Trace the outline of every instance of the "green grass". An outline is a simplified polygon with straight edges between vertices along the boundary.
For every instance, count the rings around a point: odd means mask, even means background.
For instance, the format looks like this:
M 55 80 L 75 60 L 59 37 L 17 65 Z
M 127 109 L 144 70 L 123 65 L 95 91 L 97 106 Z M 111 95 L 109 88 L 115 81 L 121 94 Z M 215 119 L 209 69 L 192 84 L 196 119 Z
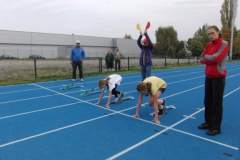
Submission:
M 29 74 L 29 75 L 24 77 L 24 76 L 21 77 L 21 75 L 25 75 L 27 74 L 22 73 L 18 75 L 14 75 L 14 78 L 8 78 L 12 76 L 11 75 L 5 80 L 0 80 L 0 85 L 11 85 L 29 83 L 40 82 L 58 80 L 71 79 L 71 71 L 61 70 L 53 69 L 47 70 L 49 69 L 40 69 L 42 70 L 38 70 L 37 77 L 37 78 L 35 81 L 34 74 Z M 84 73 L 85 78 L 86 77 L 99 76 L 103 76 L 108 75 L 113 73 L 126 74 L 135 73 L 139 72 L 139 66 L 133 66 L 135 67 L 130 67 L 129 70 L 125 67 L 120 71 L 106 71 L 101 73 L 94 71 L 96 72 Z M 162 70 L 174 68 L 185 67 L 190 67 L 197 66 L 197 64 L 190 64 L 187 63 L 183 64 L 169 64 L 166 66 L 153 66 L 152 69 L 154 71 L 158 70 Z

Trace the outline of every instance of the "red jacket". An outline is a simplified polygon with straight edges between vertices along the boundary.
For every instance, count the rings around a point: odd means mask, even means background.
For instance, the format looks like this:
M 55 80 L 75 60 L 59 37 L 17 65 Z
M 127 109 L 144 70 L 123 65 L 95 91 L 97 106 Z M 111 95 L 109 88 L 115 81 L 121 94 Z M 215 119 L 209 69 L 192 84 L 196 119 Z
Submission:
M 206 77 L 211 78 L 222 78 L 226 77 L 227 71 L 226 72 L 226 67 L 225 65 L 229 49 L 228 43 L 221 38 L 218 39 L 214 41 L 210 42 L 209 42 L 203 51 L 201 57 L 201 63 L 206 65 L 205 71 Z

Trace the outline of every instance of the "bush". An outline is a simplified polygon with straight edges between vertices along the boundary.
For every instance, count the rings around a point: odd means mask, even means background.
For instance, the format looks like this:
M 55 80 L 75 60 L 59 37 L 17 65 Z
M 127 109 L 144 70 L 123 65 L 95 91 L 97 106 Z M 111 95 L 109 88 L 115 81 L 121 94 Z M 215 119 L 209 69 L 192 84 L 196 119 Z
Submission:
M 19 58 L 11 56 L 6 55 L 2 55 L 1 54 L 0 59 L 19 59 Z
M 45 57 L 38 55 L 31 55 L 30 54 L 29 59 L 47 59 Z

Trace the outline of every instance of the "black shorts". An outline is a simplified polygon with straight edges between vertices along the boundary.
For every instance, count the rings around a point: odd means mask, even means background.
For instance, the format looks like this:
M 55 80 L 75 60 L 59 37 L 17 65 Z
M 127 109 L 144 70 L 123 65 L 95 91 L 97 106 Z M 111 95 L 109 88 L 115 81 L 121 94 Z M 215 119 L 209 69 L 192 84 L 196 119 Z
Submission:
M 166 89 L 166 88 L 161 88 L 160 90 L 162 95 L 165 91 Z

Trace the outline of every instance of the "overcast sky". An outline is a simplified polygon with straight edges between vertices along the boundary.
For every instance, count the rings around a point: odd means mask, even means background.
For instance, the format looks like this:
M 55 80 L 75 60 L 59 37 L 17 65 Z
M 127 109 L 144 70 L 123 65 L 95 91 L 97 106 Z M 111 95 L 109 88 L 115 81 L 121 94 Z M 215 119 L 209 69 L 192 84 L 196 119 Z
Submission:
M 192 34 L 201 26 L 206 23 L 210 25 L 215 24 L 219 26 L 221 25 L 220 18 L 220 11 L 223 0 L 0 0 L 0 29 L 9 30 L 30 31 L 37 32 L 73 34 L 109 37 L 122 37 L 125 33 L 130 34 L 133 38 L 137 38 L 138 34 L 136 28 L 136 24 L 139 23 L 144 26 L 148 20 L 151 22 L 151 27 L 149 31 L 150 36 L 154 39 L 156 29 L 160 26 L 174 26 L 178 33 L 178 38 L 181 40 L 186 40 L 194 35 Z M 238 14 L 236 24 L 237 28 L 240 29 L 240 7 L 238 7 Z

